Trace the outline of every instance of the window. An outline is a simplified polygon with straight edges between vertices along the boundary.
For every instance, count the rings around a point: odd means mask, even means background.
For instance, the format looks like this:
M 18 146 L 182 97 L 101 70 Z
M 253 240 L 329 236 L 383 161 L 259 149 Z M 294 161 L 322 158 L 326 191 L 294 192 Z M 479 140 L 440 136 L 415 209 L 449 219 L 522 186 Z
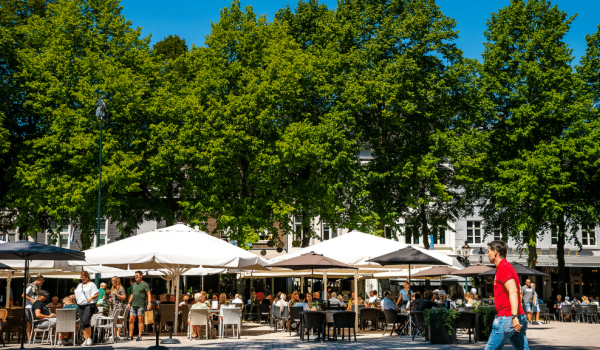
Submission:
M 302 239 L 302 216 L 298 216 L 300 217 L 295 217 L 295 223 L 294 227 L 295 227 L 293 238 L 293 241 L 301 241 Z
M 467 221 L 467 243 L 481 244 L 481 221 Z
M 405 221 L 405 243 L 408 244 L 419 244 L 419 239 L 420 235 L 419 233 L 418 226 L 413 218 L 406 218 Z
M 434 243 L 436 244 L 445 245 L 446 243 L 446 234 L 445 227 L 441 226 L 434 226 L 433 225 L 431 234 L 435 235 L 434 236 Z
M 587 246 L 595 246 L 596 244 L 595 224 L 588 224 L 586 225 L 582 225 L 582 245 Z
M 53 222 L 49 225 L 54 234 L 55 233 L 57 234 L 58 240 L 58 246 L 64 248 L 70 248 L 69 245 L 69 225 L 62 226 L 59 231 L 58 224 Z M 54 244 L 53 241 L 51 242 L 47 242 L 50 244 Z
M 393 238 L 392 233 L 392 229 L 389 227 L 385 227 L 384 237 L 388 239 L 392 239 Z
M 59 246 L 62 248 L 69 248 L 69 235 L 67 234 L 62 234 L 60 235 Z
M 330 236 L 330 227 L 324 225 L 323 228 L 322 235 L 322 239 L 325 240 L 329 240 Z
M 2 233 L 2 240 L 9 242 L 13 242 L 17 241 L 17 229 L 11 227 L 9 228 L 4 229 L 5 233 Z
M 494 236 L 494 240 L 501 240 L 505 242 L 508 242 L 507 237 L 506 235 L 502 233 L 501 227 L 494 227 L 493 230 Z
M 557 245 L 558 243 L 558 233 L 557 231 L 553 229 L 551 232 L 551 244 L 553 245 Z

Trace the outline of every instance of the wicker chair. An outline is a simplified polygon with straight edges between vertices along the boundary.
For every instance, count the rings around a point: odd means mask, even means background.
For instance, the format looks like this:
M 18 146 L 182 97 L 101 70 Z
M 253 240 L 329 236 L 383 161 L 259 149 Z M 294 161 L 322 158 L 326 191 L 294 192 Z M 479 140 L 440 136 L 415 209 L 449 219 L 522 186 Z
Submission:
M 4 326 L 6 323 L 6 319 L 8 315 L 8 313 L 6 309 L 0 309 L 0 321 L 1 319 L 0 326 L 0 341 L 2 342 L 3 346 L 5 346 L 4 339 Z
M 398 314 L 396 311 L 392 310 L 383 310 L 385 317 L 385 325 L 382 334 L 382 338 L 385 334 L 385 332 L 389 326 L 392 326 L 392 330 L 390 332 L 390 336 L 392 336 L 393 332 L 396 327 L 396 319 Z
M 206 339 L 209 339 L 210 335 L 210 330 L 212 326 L 212 322 L 209 313 L 209 309 L 190 309 L 190 323 L 188 329 L 188 339 L 192 339 L 192 334 L 193 326 L 205 326 L 206 332 Z
M 181 321 L 179 324 L 180 330 L 182 331 L 185 329 L 187 329 L 187 324 L 186 320 L 188 320 L 188 319 L 190 308 L 188 304 L 184 304 L 181 308 Z
M 302 312 L 302 329 L 308 329 L 306 330 L 316 329 L 321 331 L 322 336 L 325 331 L 326 321 L 326 316 L 324 312 L 316 311 L 311 311 L 307 312 Z M 306 335 L 307 341 L 310 341 L 309 336 L 310 336 L 310 332 Z M 301 338 L 304 342 L 304 332 L 301 332 Z M 321 337 L 321 341 L 323 341 L 324 336 Z
M 364 330 L 365 325 L 367 321 L 371 321 L 374 325 L 376 330 L 377 328 L 379 316 L 379 310 L 374 308 L 364 308 L 360 310 L 360 320 L 361 330 Z
M 167 325 L 170 323 L 170 327 L 173 327 L 173 325 L 175 321 L 175 315 L 176 305 L 174 304 L 165 304 L 160 306 L 161 310 L 160 309 L 161 315 L 161 322 Z
M 269 319 L 270 313 L 270 305 L 266 304 L 260 304 L 259 306 L 259 310 L 258 314 L 259 318 L 259 325 L 261 322 L 263 317 L 267 317 L 267 319 Z
M 571 314 L 573 309 L 572 305 L 561 305 L 560 308 L 560 318 L 563 323 L 564 321 L 564 317 L 569 317 L 571 322 L 573 321 L 573 318 Z
M 412 329 L 412 341 L 414 341 L 415 336 L 418 330 L 418 328 L 421 328 L 425 330 L 427 329 L 427 324 L 426 326 L 424 316 L 422 311 L 416 311 L 411 313 L 412 318 L 414 322 L 414 326 Z
M 349 332 L 348 340 L 351 341 L 351 337 L 350 330 L 353 330 L 354 334 L 354 339 L 356 343 L 356 331 L 355 324 L 356 312 L 337 312 L 333 314 L 333 329 L 334 339 L 337 343 L 337 330 L 340 329 L 342 330 L 342 340 L 344 340 L 344 330 L 347 328 Z
M 590 317 L 591 318 L 593 322 L 598 322 L 599 317 L 598 316 L 598 307 L 599 306 L 590 304 L 589 306 L 588 304 L 585 310 L 585 317 L 586 321 L 589 321 Z
M 283 309 L 276 305 L 272 306 L 273 312 L 273 321 L 274 331 L 277 332 L 278 328 L 278 322 L 281 321 L 287 321 L 288 319 L 288 309 L 289 308 L 285 307 Z
M 549 321 L 549 316 L 548 305 L 546 304 L 537 304 L 539 305 L 540 313 L 540 318 L 544 320 L 544 323 L 548 323 Z
M 23 319 L 25 315 L 24 309 L 20 308 L 8 310 L 7 311 L 12 312 L 12 319 L 10 319 L 8 325 L 8 329 L 4 331 L 9 333 L 9 343 L 12 339 L 12 337 L 15 333 L 17 336 L 17 341 L 21 342 L 20 341 L 22 336 L 22 331 Z
M 290 307 L 289 310 L 289 327 L 290 337 L 291 335 L 291 323 L 295 321 L 300 325 L 301 317 L 301 313 L 303 312 L 303 308 L 304 307 L 301 306 L 297 307 Z M 300 328 L 300 326 L 299 326 L 299 330 Z
M 474 334 L 475 343 L 479 342 L 478 341 L 476 329 L 477 321 L 477 317 L 476 313 L 470 312 L 460 312 L 458 318 L 455 320 L 454 329 L 467 329 L 469 337 L 469 343 L 471 343 L 471 334 Z
M 116 336 L 115 338 L 116 333 L 115 331 L 119 315 L 120 315 L 120 309 L 116 308 L 112 311 L 111 315 L 108 319 L 105 317 L 100 317 L 96 318 L 95 328 L 94 330 L 95 336 L 97 333 L 98 340 L 102 330 L 107 330 L 106 335 L 110 334 L 112 340 L 115 344 Z
M 220 310 L 220 324 L 219 328 L 220 332 L 220 338 L 222 339 L 226 332 L 226 328 L 228 325 L 232 326 L 232 336 L 234 336 L 234 328 L 237 328 L 237 338 L 240 339 L 241 327 L 242 312 L 241 308 L 233 307 L 226 307 L 222 306 Z
M 31 329 L 30 338 L 30 342 L 32 342 L 35 338 L 38 332 L 42 332 L 42 339 L 41 341 L 42 345 L 46 334 L 47 332 L 48 334 L 48 338 L 50 342 L 51 345 L 53 345 L 53 341 L 52 337 L 53 327 L 42 327 L 38 326 L 45 320 L 41 319 L 35 320 L 32 309 L 26 309 L 26 313 L 27 312 L 30 314 L 31 320 L 34 320 Z
M 77 346 L 78 344 L 78 330 L 81 328 L 76 326 L 79 324 L 79 320 L 77 317 L 77 310 L 73 308 L 69 309 L 57 309 L 56 316 L 56 331 L 55 335 L 54 344 L 58 344 L 57 342 L 59 333 L 73 333 L 74 345 Z

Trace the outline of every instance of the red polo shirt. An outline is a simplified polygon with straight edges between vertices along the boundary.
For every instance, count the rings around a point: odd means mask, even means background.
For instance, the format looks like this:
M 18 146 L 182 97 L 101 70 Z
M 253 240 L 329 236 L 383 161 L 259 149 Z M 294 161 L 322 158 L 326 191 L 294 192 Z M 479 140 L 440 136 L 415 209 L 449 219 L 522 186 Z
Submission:
M 499 316 L 511 316 L 511 309 L 508 294 L 503 285 L 507 280 L 514 279 L 517 289 L 517 297 L 519 304 L 519 315 L 523 315 L 525 313 L 519 299 L 521 289 L 518 276 L 514 268 L 506 259 L 502 259 L 497 268 L 495 276 L 494 287 L 495 308 Z

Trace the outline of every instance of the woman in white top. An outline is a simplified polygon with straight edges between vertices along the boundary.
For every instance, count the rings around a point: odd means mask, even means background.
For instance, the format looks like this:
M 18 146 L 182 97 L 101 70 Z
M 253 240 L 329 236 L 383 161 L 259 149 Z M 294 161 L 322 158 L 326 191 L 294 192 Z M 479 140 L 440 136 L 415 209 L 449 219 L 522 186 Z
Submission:
M 99 291 L 96 285 L 90 280 L 90 276 L 87 271 L 83 271 L 80 277 L 82 282 L 75 288 L 75 295 L 78 306 L 80 310 L 81 324 L 85 339 L 83 346 L 92 346 L 91 331 L 91 318 L 93 314 L 97 312 L 96 301 Z

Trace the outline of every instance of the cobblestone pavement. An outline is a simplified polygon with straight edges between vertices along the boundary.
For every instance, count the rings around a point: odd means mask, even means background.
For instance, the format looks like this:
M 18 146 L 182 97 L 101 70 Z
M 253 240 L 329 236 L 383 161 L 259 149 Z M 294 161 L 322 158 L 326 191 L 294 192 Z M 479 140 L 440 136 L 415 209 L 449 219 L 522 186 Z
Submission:
M 395 335 L 391 337 L 386 334 L 383 338 L 380 331 L 375 332 L 371 331 L 357 332 L 357 342 L 348 342 L 347 337 L 343 343 L 340 338 L 338 344 L 332 341 L 316 342 L 312 336 L 310 342 L 302 343 L 299 338 L 282 331 L 275 333 L 268 326 L 251 323 L 244 323 L 240 339 L 232 338 L 230 328 L 226 339 L 202 340 L 189 340 L 182 336 L 173 337 L 181 341 L 179 345 L 168 345 L 169 348 L 185 350 L 189 348 L 215 349 L 226 350 L 267 349 L 379 349 L 385 350 L 394 349 L 481 349 L 485 348 L 485 342 L 469 344 L 467 335 L 459 335 L 460 344 L 450 345 L 430 345 L 422 338 L 415 338 L 414 342 L 407 336 L 399 337 Z M 531 349 L 567 349 L 571 350 L 600 349 L 600 324 L 567 323 L 551 322 L 550 324 L 530 327 L 527 334 Z M 115 349 L 130 350 L 145 349 L 156 344 L 153 337 L 149 334 L 140 342 L 122 342 L 91 347 L 97 350 L 106 350 Z M 6 346 L 6 349 L 18 348 L 14 341 Z M 504 349 L 513 349 L 508 342 Z M 161 334 L 161 339 L 167 338 L 167 334 Z M 51 348 L 48 345 L 35 348 Z

